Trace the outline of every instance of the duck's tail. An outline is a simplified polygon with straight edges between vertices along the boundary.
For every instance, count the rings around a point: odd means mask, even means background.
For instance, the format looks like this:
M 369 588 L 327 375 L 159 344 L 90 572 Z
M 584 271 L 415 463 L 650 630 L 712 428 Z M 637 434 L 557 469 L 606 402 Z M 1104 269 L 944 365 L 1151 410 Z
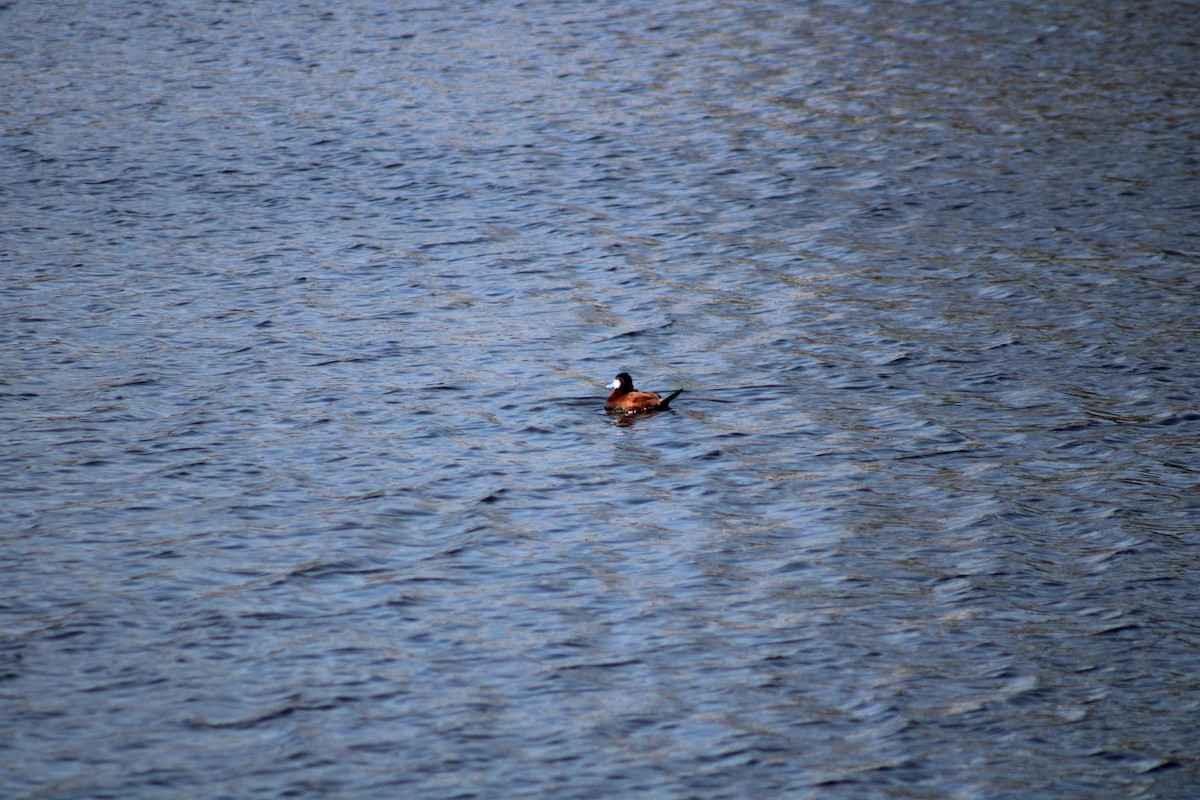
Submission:
M 658 406 L 660 409 L 664 409 L 668 408 L 670 403 L 684 390 L 680 389 L 672 393 L 663 400 Z

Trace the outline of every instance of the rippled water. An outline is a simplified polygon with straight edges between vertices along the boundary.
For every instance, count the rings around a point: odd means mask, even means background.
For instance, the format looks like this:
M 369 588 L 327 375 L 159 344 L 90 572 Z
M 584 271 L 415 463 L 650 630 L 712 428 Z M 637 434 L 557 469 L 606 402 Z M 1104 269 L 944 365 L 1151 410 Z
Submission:
M 1200 788 L 1194 730 L 1200 714 L 1199 455 L 1198 27 L 1190 3 L 764 2 L 162 3 L 109 0 L 92 4 L 12 2 L 0 6 L 0 347 L 0 542 L 0 796 L 33 798 L 154 797 L 1192 797 Z M 647 390 L 685 389 L 673 411 L 621 425 L 603 413 L 604 384 L 625 369 Z

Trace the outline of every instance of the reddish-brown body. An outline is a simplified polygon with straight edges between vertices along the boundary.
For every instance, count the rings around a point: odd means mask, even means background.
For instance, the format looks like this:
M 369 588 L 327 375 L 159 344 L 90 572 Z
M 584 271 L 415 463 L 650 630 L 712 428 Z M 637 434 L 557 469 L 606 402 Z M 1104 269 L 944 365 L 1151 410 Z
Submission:
M 681 393 L 682 389 L 676 391 L 664 398 L 656 393 L 639 391 L 634 390 L 632 379 L 628 373 L 620 373 L 609 387 L 615 389 L 607 399 L 605 407 L 607 411 L 627 414 L 650 411 L 658 411 L 667 409 L 671 401 Z

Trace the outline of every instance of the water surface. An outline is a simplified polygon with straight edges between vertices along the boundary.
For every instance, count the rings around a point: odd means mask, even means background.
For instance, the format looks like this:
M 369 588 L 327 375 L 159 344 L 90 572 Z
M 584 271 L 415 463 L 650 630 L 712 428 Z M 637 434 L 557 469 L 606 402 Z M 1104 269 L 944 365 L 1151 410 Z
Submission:
M 1198 434 L 1197 22 L 1188 3 L 910 4 L 875 2 L 489 3 L 105 3 L 11 3 L 0 6 L 0 325 L 1 795 L 26 798 L 161 797 L 1191 797 L 1196 791 Z M 603 386 L 623 370 L 649 390 L 685 389 L 672 412 L 621 425 L 603 413 Z

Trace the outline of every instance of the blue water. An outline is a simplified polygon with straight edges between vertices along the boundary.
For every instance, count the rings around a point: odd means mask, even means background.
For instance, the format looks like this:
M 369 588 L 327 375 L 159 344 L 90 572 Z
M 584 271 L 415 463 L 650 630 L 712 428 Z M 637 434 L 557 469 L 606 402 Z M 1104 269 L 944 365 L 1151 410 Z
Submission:
M 341 4 L 11 1 L 0 8 L 0 797 L 13 798 L 480 797 L 1192 798 L 1200 789 L 1196 748 L 1200 526 L 1198 66 L 1191 4 L 794 2 Z M 670 412 L 628 422 L 604 414 L 605 384 L 624 370 L 645 390 L 684 390 Z

